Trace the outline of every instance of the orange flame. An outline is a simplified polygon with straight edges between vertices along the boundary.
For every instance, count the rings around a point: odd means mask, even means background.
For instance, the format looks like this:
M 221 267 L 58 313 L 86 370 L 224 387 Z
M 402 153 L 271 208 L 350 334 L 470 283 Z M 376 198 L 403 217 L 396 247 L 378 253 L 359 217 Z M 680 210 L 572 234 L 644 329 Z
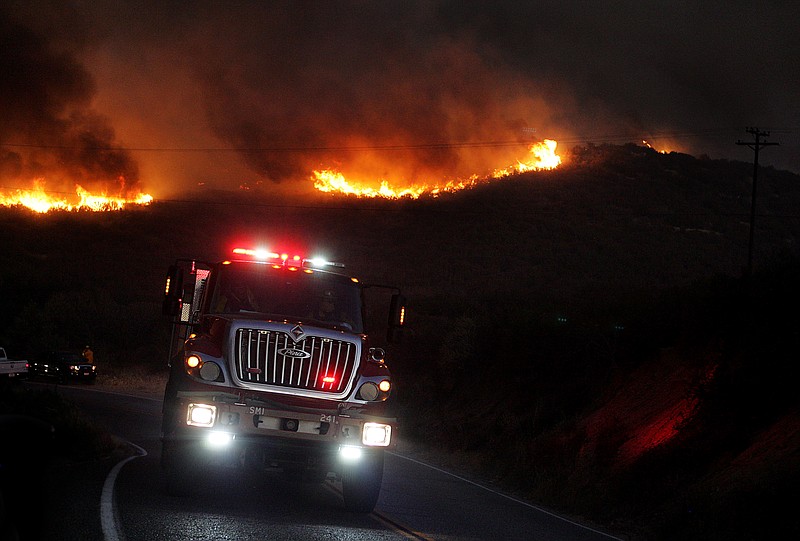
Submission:
M 387 180 L 381 180 L 379 188 L 374 188 L 349 182 L 342 173 L 331 169 L 313 171 L 315 180 L 314 187 L 319 191 L 329 193 L 338 193 L 372 198 L 379 197 L 394 199 L 408 197 L 416 199 L 425 194 L 429 194 L 435 196 L 441 193 L 457 191 L 471 186 L 478 182 L 478 178 L 474 177 L 461 181 L 449 181 L 445 183 L 432 185 L 426 184 L 415 184 L 408 187 L 392 187 Z
M 547 139 L 542 142 L 533 144 L 529 148 L 529 156 L 526 162 L 518 161 L 516 165 L 511 166 L 507 168 L 494 170 L 493 178 L 499 178 L 513 174 L 534 171 L 554 169 L 561 164 L 561 158 L 556 153 L 557 141 Z
M 34 189 L 17 189 L 7 193 L 0 192 L 0 205 L 8 207 L 17 206 L 23 206 L 39 213 L 46 213 L 52 210 L 83 211 L 89 211 L 98 212 L 120 210 L 129 205 L 148 205 L 154 200 L 150 194 L 139 194 L 131 198 L 117 197 L 101 194 L 92 194 L 77 184 L 75 188 L 75 196 L 68 196 L 64 194 L 54 195 L 54 192 L 47 192 L 42 186 L 42 181 L 34 182 Z
M 658 150 L 654 147 L 646 140 L 642 140 L 643 145 L 646 147 L 656 151 L 662 154 L 666 154 L 669 152 L 666 150 Z
M 393 186 L 385 179 L 380 180 L 378 188 L 374 187 L 374 183 L 353 181 L 346 178 L 344 174 L 333 169 L 323 169 L 313 171 L 314 188 L 321 192 L 353 195 L 360 197 L 374 198 L 378 197 L 392 199 L 407 198 L 416 199 L 424 195 L 436 197 L 443 193 L 453 192 L 473 187 L 479 183 L 487 181 L 487 178 L 482 178 L 477 175 L 473 175 L 466 179 L 460 179 L 428 184 L 424 183 L 417 183 L 404 187 Z M 556 153 L 557 142 L 552 140 L 545 141 L 532 144 L 528 149 L 529 153 L 527 161 L 519 161 L 515 164 L 502 169 L 497 169 L 491 174 L 491 178 L 497 179 L 514 174 L 526 172 L 553 169 L 560 165 L 561 159 Z

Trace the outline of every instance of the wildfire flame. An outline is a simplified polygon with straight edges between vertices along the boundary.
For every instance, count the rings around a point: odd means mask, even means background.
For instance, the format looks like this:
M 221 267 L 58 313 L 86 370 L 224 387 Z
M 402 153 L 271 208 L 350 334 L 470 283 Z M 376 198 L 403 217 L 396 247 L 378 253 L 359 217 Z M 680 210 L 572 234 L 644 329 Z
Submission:
M 653 147 L 647 140 L 642 140 L 643 145 L 662 154 L 666 154 L 669 152 L 666 150 L 658 150 Z
M 499 178 L 513 174 L 534 171 L 554 169 L 561 163 L 561 159 L 556 153 L 557 141 L 547 139 L 542 142 L 533 144 L 529 148 L 529 156 L 527 162 L 518 161 L 516 165 L 503 169 L 494 170 L 493 178 Z
M 93 194 L 76 184 L 75 195 L 57 194 L 45 190 L 41 181 L 34 183 L 33 189 L 17 189 L 6 193 L 0 192 L 0 205 L 9 207 L 16 206 L 23 206 L 39 213 L 46 213 L 52 210 L 83 211 L 89 211 L 98 212 L 120 210 L 129 205 L 148 205 L 154 200 L 150 194 L 139 194 L 131 198 L 117 197 L 104 194 Z
M 424 195 L 429 195 L 435 197 L 443 193 L 459 191 L 473 186 L 490 178 L 497 179 L 514 174 L 534 171 L 554 169 L 560 165 L 561 159 L 556 153 L 557 142 L 553 140 L 546 140 L 529 145 L 527 161 L 519 161 L 515 164 L 501 169 L 495 169 L 489 177 L 480 178 L 477 174 L 465 179 L 453 180 L 430 184 L 418 183 L 405 187 L 396 187 L 391 185 L 389 181 L 382 179 L 379 183 L 379 187 L 375 188 L 374 183 L 350 181 L 340 172 L 333 169 L 316 170 L 313 172 L 314 188 L 321 192 L 344 194 L 370 198 L 380 197 L 390 199 L 409 198 L 416 199 Z

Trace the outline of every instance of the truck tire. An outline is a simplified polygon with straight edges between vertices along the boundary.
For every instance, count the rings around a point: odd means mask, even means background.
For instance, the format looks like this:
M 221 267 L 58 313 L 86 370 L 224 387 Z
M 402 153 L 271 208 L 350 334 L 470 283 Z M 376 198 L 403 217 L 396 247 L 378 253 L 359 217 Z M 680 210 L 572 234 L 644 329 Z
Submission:
M 360 513 L 371 513 L 376 505 L 380 492 L 382 482 L 384 459 L 384 451 L 367 451 L 358 463 L 348 466 L 342 471 L 342 491 L 345 508 L 349 511 Z

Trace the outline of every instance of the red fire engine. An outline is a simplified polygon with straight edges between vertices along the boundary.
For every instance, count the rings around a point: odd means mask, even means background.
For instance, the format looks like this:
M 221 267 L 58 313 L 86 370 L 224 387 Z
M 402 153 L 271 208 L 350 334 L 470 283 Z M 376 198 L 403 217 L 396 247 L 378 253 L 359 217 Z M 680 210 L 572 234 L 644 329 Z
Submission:
M 397 423 L 390 410 L 392 383 L 383 348 L 373 347 L 365 329 L 364 291 L 370 287 L 343 273 L 341 264 L 261 250 L 236 249 L 232 259 L 211 264 L 193 260 L 178 260 L 168 271 L 163 312 L 173 319 L 173 341 L 170 353 L 170 375 L 165 389 L 162 434 L 162 460 L 168 492 L 186 494 L 210 466 L 248 466 L 279 469 L 298 478 L 324 480 L 331 476 L 340 479 L 346 509 L 371 513 L 378 497 L 382 480 L 384 451 L 397 445 Z M 387 341 L 398 339 L 404 322 L 406 302 L 398 290 L 392 288 Z

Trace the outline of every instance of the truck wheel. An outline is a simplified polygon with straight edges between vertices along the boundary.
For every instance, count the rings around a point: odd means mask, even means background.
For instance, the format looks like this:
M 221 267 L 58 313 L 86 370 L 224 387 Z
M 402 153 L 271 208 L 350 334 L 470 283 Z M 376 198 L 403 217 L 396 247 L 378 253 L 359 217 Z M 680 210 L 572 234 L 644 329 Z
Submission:
M 164 471 L 164 479 L 166 492 L 170 495 L 177 496 L 185 496 L 189 494 L 193 491 L 197 473 L 195 465 L 196 459 L 189 445 L 185 443 L 173 442 L 164 441 L 162 444 L 161 466 Z
M 342 489 L 345 508 L 349 511 L 361 513 L 369 513 L 373 511 L 378 499 L 382 482 L 384 458 L 383 451 L 366 452 L 358 463 L 346 467 L 342 472 Z

